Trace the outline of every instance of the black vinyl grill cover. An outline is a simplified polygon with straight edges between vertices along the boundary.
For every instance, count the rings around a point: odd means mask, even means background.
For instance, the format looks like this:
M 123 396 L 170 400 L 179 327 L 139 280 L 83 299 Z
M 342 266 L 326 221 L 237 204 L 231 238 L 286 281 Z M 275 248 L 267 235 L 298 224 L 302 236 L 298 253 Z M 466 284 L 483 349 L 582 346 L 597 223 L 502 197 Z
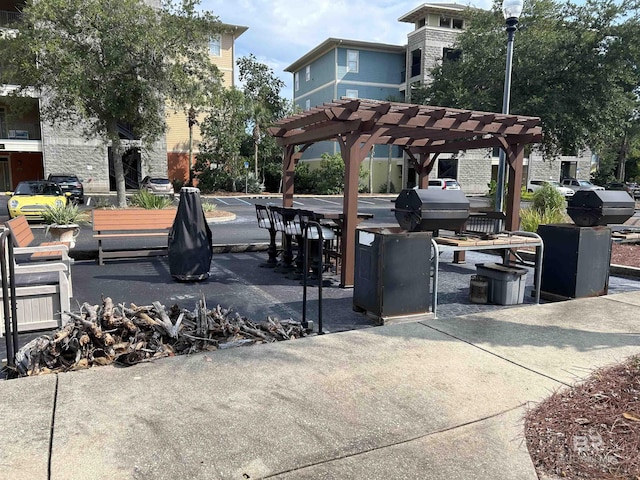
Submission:
M 635 207 L 635 201 L 626 191 L 617 191 L 601 190 L 589 191 L 584 190 L 576 192 L 574 196 L 568 199 L 567 213 L 572 219 L 577 226 L 587 227 L 596 226 L 604 226 L 610 224 L 621 224 L 634 215 Z
M 200 281 L 208 278 L 213 253 L 212 246 L 212 234 L 205 217 L 200 198 L 200 192 L 198 188 L 190 187 L 183 187 L 180 192 L 180 199 L 175 220 L 169 234 L 168 251 L 170 273 L 173 278 L 180 281 Z
M 395 207 L 394 211 L 396 219 L 402 228 L 411 232 L 443 229 L 454 230 L 461 229 L 469 217 L 469 202 L 462 190 L 444 190 L 436 188 L 426 189 L 403 189 L 395 201 Z

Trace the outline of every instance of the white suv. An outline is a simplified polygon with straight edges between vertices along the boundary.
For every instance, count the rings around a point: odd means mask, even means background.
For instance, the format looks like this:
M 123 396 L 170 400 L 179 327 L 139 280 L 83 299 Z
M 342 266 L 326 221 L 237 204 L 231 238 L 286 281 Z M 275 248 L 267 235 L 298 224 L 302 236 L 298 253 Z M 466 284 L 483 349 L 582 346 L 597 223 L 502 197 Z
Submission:
M 556 188 L 563 196 L 568 197 L 575 195 L 575 191 L 570 188 L 561 185 L 559 182 L 551 180 L 530 180 L 527 190 L 529 192 L 534 192 L 539 189 L 546 184 L 548 184 Z
M 586 180 L 579 180 L 570 178 L 566 178 L 562 180 L 562 185 L 571 189 L 575 191 L 584 190 L 605 190 L 604 187 L 599 186 L 595 185 L 590 182 Z

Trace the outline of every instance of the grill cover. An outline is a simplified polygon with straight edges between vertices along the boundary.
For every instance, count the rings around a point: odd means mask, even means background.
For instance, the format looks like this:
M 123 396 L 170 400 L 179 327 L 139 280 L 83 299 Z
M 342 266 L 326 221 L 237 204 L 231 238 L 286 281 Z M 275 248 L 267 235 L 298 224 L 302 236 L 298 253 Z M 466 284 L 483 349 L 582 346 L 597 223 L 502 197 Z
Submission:
M 577 226 L 587 227 L 596 226 L 602 226 L 610 224 L 622 224 L 634 214 L 635 203 L 632 197 L 626 191 L 593 190 L 593 191 L 582 190 L 576 192 L 574 196 L 569 198 L 568 203 L 567 212 Z
M 169 234 L 168 250 L 170 273 L 173 278 L 180 281 L 200 281 L 208 278 L 213 251 L 212 246 L 212 233 L 207 223 L 201 203 L 199 189 L 192 187 L 182 187 L 180 194 L 180 200 L 175 220 Z
M 435 188 L 402 190 L 395 202 L 395 217 L 401 227 L 409 231 L 428 231 L 442 229 L 454 230 L 461 229 L 469 216 L 469 202 L 462 190 L 445 190 Z

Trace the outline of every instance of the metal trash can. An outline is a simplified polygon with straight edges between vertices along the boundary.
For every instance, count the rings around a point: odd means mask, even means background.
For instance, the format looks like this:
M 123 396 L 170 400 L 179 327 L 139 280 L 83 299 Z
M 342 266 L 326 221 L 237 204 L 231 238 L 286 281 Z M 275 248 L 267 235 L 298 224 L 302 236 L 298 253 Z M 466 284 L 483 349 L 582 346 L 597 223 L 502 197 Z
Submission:
M 431 232 L 408 232 L 398 227 L 357 229 L 356 234 L 355 268 L 353 302 L 354 310 L 363 311 L 382 322 L 384 318 L 425 313 L 429 312 L 430 302 Z
M 180 194 L 180 201 L 175 219 L 169 234 L 168 247 L 170 274 L 177 281 L 201 281 L 208 278 L 213 253 L 212 244 L 212 234 L 205 217 L 200 198 L 200 192 L 198 188 L 190 187 L 182 187 Z

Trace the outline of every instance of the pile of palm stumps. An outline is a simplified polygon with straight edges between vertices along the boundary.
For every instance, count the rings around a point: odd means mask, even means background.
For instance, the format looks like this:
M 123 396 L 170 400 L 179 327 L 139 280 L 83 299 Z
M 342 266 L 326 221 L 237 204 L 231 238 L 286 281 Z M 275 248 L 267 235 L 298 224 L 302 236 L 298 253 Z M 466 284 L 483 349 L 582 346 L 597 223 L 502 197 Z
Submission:
M 110 297 L 104 298 L 102 305 L 82 304 L 79 313 L 70 313 L 71 319 L 52 335 L 43 335 L 33 340 L 20 349 L 16 354 L 14 376 L 26 376 L 82 369 L 97 365 L 115 364 L 126 366 L 162 357 L 248 345 L 294 339 L 305 336 L 309 333 L 300 323 L 292 320 L 277 320 L 270 318 L 262 322 L 255 322 L 219 305 L 211 310 L 207 309 L 203 296 L 197 303 L 194 311 L 183 310 L 176 305 L 167 310 L 158 302 L 145 306 L 114 304 Z

